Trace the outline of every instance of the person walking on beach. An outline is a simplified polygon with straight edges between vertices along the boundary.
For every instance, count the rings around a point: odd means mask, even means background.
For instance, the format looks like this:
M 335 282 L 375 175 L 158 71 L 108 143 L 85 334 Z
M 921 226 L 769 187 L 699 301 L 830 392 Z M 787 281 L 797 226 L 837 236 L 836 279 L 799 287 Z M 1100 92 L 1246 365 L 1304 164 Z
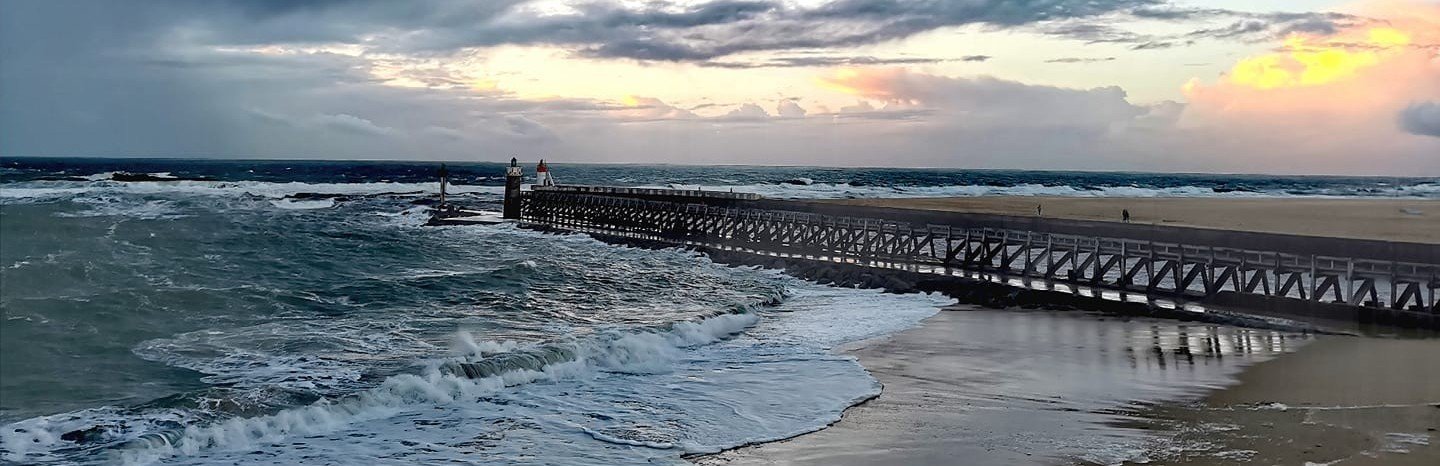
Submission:
M 1037 213 L 1037 217 L 1043 216 L 1042 213 L 1042 205 L 1038 203 L 1036 209 Z
M 1122 216 L 1123 222 L 1128 223 L 1130 222 L 1130 214 L 1127 209 L 1122 209 Z

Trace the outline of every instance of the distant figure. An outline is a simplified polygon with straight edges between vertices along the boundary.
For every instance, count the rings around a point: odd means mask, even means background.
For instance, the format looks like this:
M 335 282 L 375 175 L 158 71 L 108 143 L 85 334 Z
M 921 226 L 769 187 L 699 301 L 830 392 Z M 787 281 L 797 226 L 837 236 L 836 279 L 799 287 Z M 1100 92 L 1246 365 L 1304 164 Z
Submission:
M 1039 204 L 1037 204 L 1036 208 L 1037 216 L 1043 216 L 1042 213 L 1042 206 Z
M 1122 216 L 1123 220 L 1125 223 L 1129 223 L 1130 219 L 1130 214 L 1127 209 L 1122 209 Z

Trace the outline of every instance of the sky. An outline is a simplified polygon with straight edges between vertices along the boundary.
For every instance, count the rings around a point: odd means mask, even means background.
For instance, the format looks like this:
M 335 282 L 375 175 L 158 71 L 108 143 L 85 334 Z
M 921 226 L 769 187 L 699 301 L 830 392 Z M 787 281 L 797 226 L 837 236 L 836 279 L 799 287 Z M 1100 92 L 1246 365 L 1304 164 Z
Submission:
M 1440 0 L 1081 0 L 491 0 L 139 1 L 12 0 L 0 2 L 0 156 L 112 156 L 500 161 L 509 159 L 593 162 L 986 168 L 1440 176 Z

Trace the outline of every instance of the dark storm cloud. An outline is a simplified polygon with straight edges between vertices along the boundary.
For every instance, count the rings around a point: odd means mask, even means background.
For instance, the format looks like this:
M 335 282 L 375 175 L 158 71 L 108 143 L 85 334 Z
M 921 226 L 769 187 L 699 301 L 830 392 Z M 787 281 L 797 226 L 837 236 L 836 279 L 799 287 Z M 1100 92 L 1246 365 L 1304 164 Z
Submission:
M 1071 21 L 1050 24 L 1039 27 L 1039 32 L 1049 35 L 1058 36 L 1084 41 L 1091 44 L 1102 43 L 1140 43 L 1152 40 L 1152 36 L 1144 35 L 1124 30 L 1105 24 L 1086 22 L 1075 22 Z
M 684 61 L 740 68 L 762 66 L 894 65 L 989 60 L 987 55 L 935 57 L 868 57 L 844 50 L 957 26 L 1023 30 L 1088 42 L 1125 44 L 1140 49 L 1184 44 L 1187 38 L 1146 36 L 1114 27 L 1128 20 L 1239 22 L 1253 17 L 1222 10 L 1168 10 L 1164 0 L 842 0 L 807 9 L 782 0 L 717 0 L 681 5 L 661 1 L 584 3 L 570 11 L 536 13 L 526 0 L 322 0 L 142 1 L 0 0 L 0 155 L 90 155 L 446 158 L 494 160 L 571 144 L 577 157 L 606 151 L 617 160 L 641 161 L 664 156 L 655 147 L 715 147 L 713 161 L 733 161 L 735 145 L 755 144 L 754 162 L 773 163 L 827 144 L 852 144 L 856 139 L 838 141 L 832 128 L 806 122 L 855 122 L 848 128 L 875 132 L 861 141 L 887 154 L 895 147 L 915 147 L 918 154 L 941 154 L 964 144 L 995 144 L 974 151 L 1004 153 L 1018 140 L 1028 154 L 1061 153 L 1133 122 L 1137 111 L 1117 89 L 1070 91 L 993 82 L 948 82 L 913 75 L 900 80 L 918 102 L 938 101 L 934 108 L 868 107 L 805 110 L 793 102 L 748 111 L 754 121 L 783 121 L 773 126 L 751 122 L 730 125 L 774 137 L 739 138 L 715 129 L 719 121 L 659 102 L 627 107 L 589 99 L 526 100 L 498 90 L 475 91 L 463 78 L 425 67 L 404 70 L 405 76 L 436 88 L 403 88 L 381 84 L 372 71 L 385 54 L 405 60 L 450 59 L 463 49 L 507 45 L 550 45 L 600 59 Z M 1254 17 L 1269 26 L 1258 34 L 1289 30 L 1323 32 L 1335 17 Z M 1432 128 L 1434 107 L 1418 107 L 1402 115 L 1406 128 Z M 299 45 L 364 44 L 365 56 L 299 50 Z M 920 137 L 865 120 L 895 120 L 928 132 Z M 632 112 L 655 124 L 615 124 Z M 254 48 L 270 44 L 287 53 L 256 53 Z M 1192 40 L 1247 40 L 1238 35 Z M 761 52 L 782 58 L 755 59 Z M 1050 160 L 1036 155 L 1034 166 Z
M 380 51 L 409 54 L 446 54 L 462 48 L 510 44 L 567 46 L 586 57 L 668 61 L 706 61 L 746 52 L 846 47 L 899 39 L 942 28 L 975 24 L 998 28 L 1040 25 L 1044 33 L 1087 41 L 1140 44 L 1158 39 L 1110 27 L 1115 14 L 1174 21 L 1236 18 L 1232 27 L 1194 31 L 1194 35 L 1218 38 L 1290 30 L 1318 31 L 1348 16 L 1327 14 L 1245 13 L 1213 9 L 1186 9 L 1168 5 L 1165 0 L 974 0 L 970 1 L 838 0 L 807 9 L 775 0 L 716 0 L 686 6 L 660 1 L 631 6 L 610 2 L 581 3 L 568 12 L 538 14 L 526 0 L 393 2 L 380 0 L 252 1 L 197 2 L 161 0 L 115 5 L 57 2 L 64 10 L 121 10 L 126 22 L 115 21 L 108 28 L 115 34 L 157 40 L 181 30 L 191 40 L 212 44 L 239 45 L 314 43 L 367 43 Z M 58 16 L 54 24 L 63 31 L 65 15 Z
M 902 65 L 931 64 L 949 61 L 984 61 L 990 57 L 982 56 L 965 56 L 958 59 L 919 57 L 908 57 L 880 58 L 869 56 L 814 56 L 780 57 L 767 59 L 759 61 L 712 61 L 698 62 L 702 66 L 707 67 L 735 69 L 772 68 L 852 66 L 869 65 Z
M 1333 34 L 1344 27 L 1364 21 L 1360 18 L 1348 15 L 1329 13 L 1295 14 L 1285 13 L 1272 13 L 1243 18 L 1222 27 L 1199 29 L 1185 35 L 1189 38 L 1230 39 L 1260 41 L 1283 37 L 1292 33 L 1303 33 L 1323 35 Z
M 1241 20 L 1219 28 L 1211 28 L 1196 30 L 1187 34 L 1187 36 L 1192 37 L 1227 38 L 1242 36 L 1247 36 L 1268 31 L 1271 26 L 1269 23 L 1257 20 Z
M 1346 14 L 1322 12 L 1289 13 L 1285 12 L 1255 13 L 1221 9 L 1189 8 L 1160 5 L 1132 8 L 1120 12 L 1133 18 L 1183 23 L 1229 21 L 1221 26 L 1201 28 L 1187 33 L 1172 35 L 1140 34 L 1114 27 L 1108 17 L 1095 18 L 1081 17 L 1060 21 L 1053 21 L 1036 26 L 1036 30 L 1044 34 L 1084 41 L 1088 43 L 1106 43 L 1129 44 L 1130 50 L 1155 50 L 1192 45 L 1200 40 L 1225 40 L 1249 42 L 1272 40 L 1293 33 L 1328 35 L 1348 26 L 1373 20 Z
M 1138 51 L 1145 50 L 1159 50 L 1172 48 L 1182 44 L 1174 42 L 1164 41 L 1149 41 L 1132 45 L 1129 49 Z M 1185 42 L 1184 45 L 1189 45 L 1194 42 Z
M 1284 36 L 1295 32 L 1328 35 L 1348 26 L 1373 20 L 1353 15 L 1329 12 L 1280 12 L 1258 13 L 1218 9 L 1184 8 L 1169 6 L 1134 9 L 1130 13 L 1139 18 L 1184 22 L 1212 20 L 1230 20 L 1230 24 L 1220 27 L 1197 29 L 1184 36 L 1193 39 L 1205 38 L 1213 39 L 1266 40 Z
M 379 33 L 387 38 L 375 44 L 385 51 L 414 54 L 447 53 L 462 48 L 509 44 L 569 46 L 588 57 L 675 61 L 702 61 L 746 52 L 809 48 L 828 48 L 868 44 L 908 37 L 940 28 L 976 24 L 1005 27 L 1103 15 L 1163 4 L 1163 0 L 982 0 L 959 2 L 892 0 L 841 0 L 806 9 L 775 0 L 715 0 L 688 7 L 653 1 L 637 7 L 608 2 L 582 3 L 571 12 L 538 15 L 520 0 L 395 2 L 375 0 L 184 2 L 169 0 L 135 4 L 134 10 L 144 10 L 154 24 L 183 28 L 206 42 L 221 44 L 282 44 L 327 42 L 358 43 Z
M 557 119 L 615 111 L 614 105 L 582 99 L 521 100 L 500 94 L 480 94 L 467 90 L 402 89 L 378 84 L 364 58 L 328 53 L 266 55 L 213 48 L 210 43 L 220 32 L 199 28 L 188 3 L 59 2 L 0 2 L 0 155 L 284 156 L 473 156 L 473 140 L 483 140 L 496 150 L 522 148 L 556 139 L 543 123 L 525 115 L 544 114 Z M 202 6 L 253 21 L 360 6 L 395 8 L 387 2 L 332 2 L 322 5 L 268 8 L 211 3 Z
M 812 9 L 796 9 L 777 6 L 755 21 L 741 21 L 717 28 L 711 28 L 683 38 L 646 35 L 629 40 L 607 43 L 585 51 L 588 56 L 661 60 L 699 60 L 753 51 L 807 48 L 825 48 L 862 45 L 904 38 L 941 28 L 975 24 L 1005 27 L 1076 18 L 1085 18 L 1123 11 L 1133 7 L 1158 4 L 1160 0 L 1105 0 L 1083 1 L 1040 0 L 1026 1 L 990 0 L 963 2 L 908 1 L 900 0 L 840 0 Z
M 1423 102 L 1413 104 L 1401 111 L 1398 118 L 1401 129 L 1412 134 L 1440 138 L 1440 102 Z

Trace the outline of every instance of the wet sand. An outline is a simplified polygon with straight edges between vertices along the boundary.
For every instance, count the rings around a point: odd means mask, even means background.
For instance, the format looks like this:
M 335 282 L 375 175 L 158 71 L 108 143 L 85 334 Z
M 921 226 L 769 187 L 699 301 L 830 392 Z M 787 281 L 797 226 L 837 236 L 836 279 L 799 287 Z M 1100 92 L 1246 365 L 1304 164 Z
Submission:
M 1314 336 L 1147 319 L 1123 319 L 1078 312 L 961 310 L 940 312 L 916 328 L 844 349 L 885 385 L 880 397 L 847 410 L 841 421 L 824 430 L 787 440 L 691 459 L 701 465 L 1026 464 L 1244 464 L 1425 465 L 1440 463 L 1440 340 Z
M 1119 222 L 1122 210 L 1129 210 L 1133 223 L 1317 236 L 1440 244 L 1440 200 L 1379 198 L 1371 199 L 1253 198 L 1108 198 L 984 196 L 951 198 L 847 199 L 822 201 L 842 204 L 1036 217 L 1036 206 L 1040 205 L 1042 217 Z
M 1332 336 L 1322 337 L 1297 352 L 1255 365 L 1239 376 L 1239 385 L 1211 394 L 1201 402 L 1189 405 L 1157 406 L 1137 413 L 1147 419 L 1144 425 L 1170 436 L 1156 448 L 1155 457 L 1167 464 L 1234 464 L 1421 465 L 1440 465 L 1440 344 L 1440 340 L 1407 340 Z
M 1141 416 L 1137 400 L 1195 399 L 1230 382 L 1243 367 L 1303 346 L 1311 337 L 1286 333 L 1150 319 L 1124 319 L 1084 313 L 963 308 L 939 313 L 918 327 L 846 349 L 884 385 L 880 397 L 846 411 L 841 421 L 826 429 L 792 439 L 691 459 L 701 465 L 853 465 L 886 464 L 923 465 L 978 464 L 1110 464 L 1147 458 L 1166 433 L 1153 422 Z

